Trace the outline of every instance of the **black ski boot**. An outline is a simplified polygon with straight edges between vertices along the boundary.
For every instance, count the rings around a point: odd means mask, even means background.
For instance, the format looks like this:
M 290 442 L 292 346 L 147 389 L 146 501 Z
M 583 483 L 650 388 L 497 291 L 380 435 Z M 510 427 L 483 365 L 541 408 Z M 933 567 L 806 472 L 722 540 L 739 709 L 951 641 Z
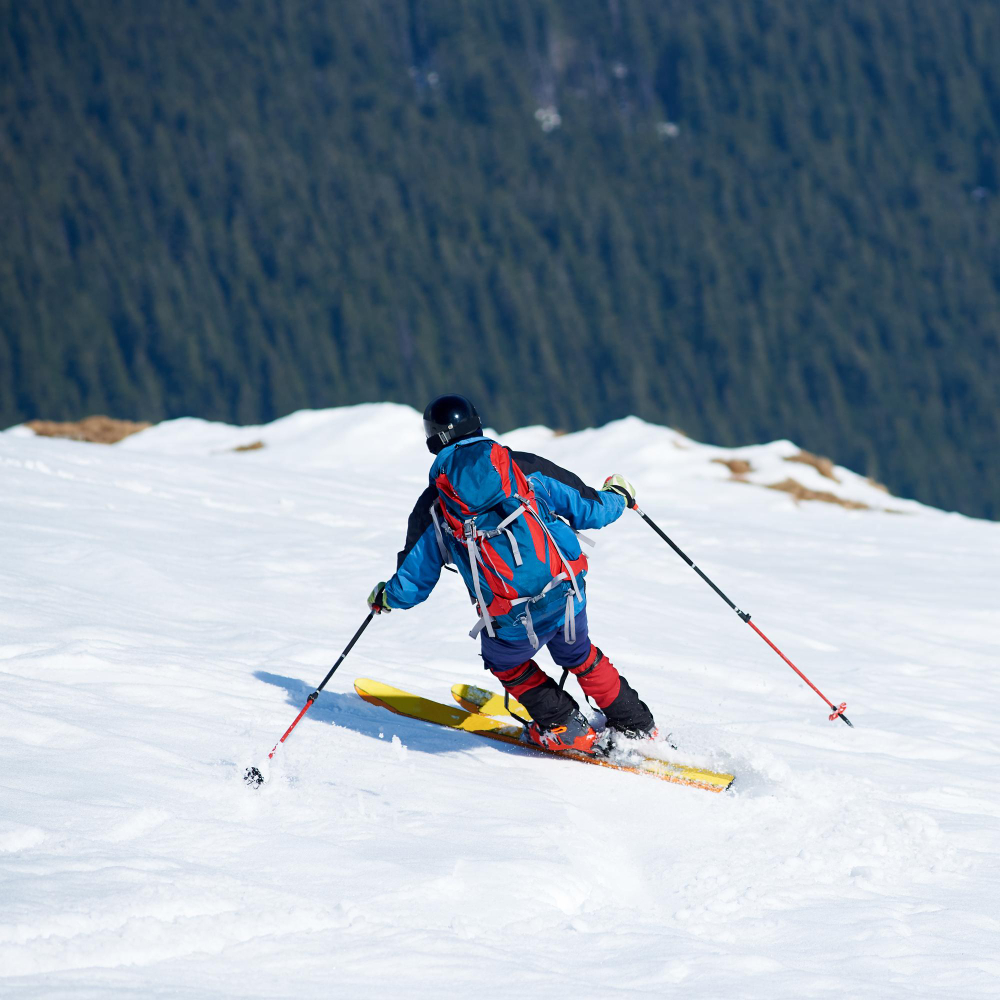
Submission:
M 605 715 L 608 730 L 612 731 L 609 735 L 613 738 L 636 740 L 655 739 L 657 735 L 657 730 L 653 716 L 646 704 L 639 699 L 638 695 L 622 675 L 620 692 L 611 704 L 602 709 Z

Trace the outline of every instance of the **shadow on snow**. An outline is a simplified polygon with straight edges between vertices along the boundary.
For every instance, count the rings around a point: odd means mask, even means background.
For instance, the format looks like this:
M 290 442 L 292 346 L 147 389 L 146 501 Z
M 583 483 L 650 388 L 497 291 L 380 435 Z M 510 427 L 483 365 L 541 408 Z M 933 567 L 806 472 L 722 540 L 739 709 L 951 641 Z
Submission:
M 321 692 L 318 699 L 299 724 L 301 726 L 309 722 L 331 723 L 381 741 L 390 740 L 397 734 L 405 746 L 414 751 L 430 753 L 449 753 L 458 752 L 487 743 L 498 751 L 516 753 L 537 753 L 527 746 L 523 748 L 399 715 L 365 701 L 353 691 L 347 692 Z M 296 679 L 259 670 L 253 673 L 257 679 L 285 690 L 288 704 L 299 711 L 315 688 Z

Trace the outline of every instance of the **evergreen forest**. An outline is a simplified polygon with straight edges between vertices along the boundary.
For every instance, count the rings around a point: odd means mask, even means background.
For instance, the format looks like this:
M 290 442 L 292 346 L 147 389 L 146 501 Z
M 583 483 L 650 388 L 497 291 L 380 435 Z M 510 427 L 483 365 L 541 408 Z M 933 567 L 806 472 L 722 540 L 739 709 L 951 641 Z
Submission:
M 0 427 L 33 418 L 74 419 L 96 412 L 143 421 L 190 415 L 241 423 L 264 422 L 295 410 L 391 399 L 421 407 L 437 392 L 463 391 L 500 430 L 536 422 L 573 430 L 633 413 L 722 446 L 786 438 L 887 483 L 891 491 L 978 516 L 1000 516 L 1000 2 L 986 0 L 0 0 Z

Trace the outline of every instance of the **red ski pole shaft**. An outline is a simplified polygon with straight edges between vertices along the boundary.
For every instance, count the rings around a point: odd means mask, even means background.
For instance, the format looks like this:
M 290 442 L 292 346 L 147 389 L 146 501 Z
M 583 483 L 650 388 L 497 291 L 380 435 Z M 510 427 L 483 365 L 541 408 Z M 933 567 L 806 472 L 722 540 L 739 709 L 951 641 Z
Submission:
M 633 503 L 633 508 L 643 519 L 700 578 L 711 587 L 714 592 L 779 655 L 783 661 L 795 671 L 821 698 L 831 709 L 830 722 L 839 717 L 847 726 L 854 727 L 845 714 L 846 702 L 836 707 L 809 679 L 751 620 L 750 614 L 739 609 L 717 585 L 670 539 L 648 515 Z
M 374 611 L 370 611 L 364 621 L 345 648 L 340 656 L 314 691 L 310 695 L 294 720 L 268 754 L 268 759 L 272 758 L 280 745 L 285 741 L 318 697 L 320 693 L 352 649 L 374 617 Z M 255 767 L 249 767 L 244 776 L 247 783 L 257 787 L 263 782 L 263 774 Z
M 837 708 L 786 655 L 753 623 L 748 616 L 746 622 L 779 656 L 805 683 L 821 697 L 831 709 L 833 713 L 830 717 L 830 721 L 839 716 L 847 725 L 853 728 L 853 725 L 844 714 L 846 707 L 846 701 Z
M 318 691 L 314 691 L 309 697 L 307 701 L 294 720 L 269 753 L 268 759 L 273 758 L 278 746 L 284 742 L 301 719 L 312 705 L 318 695 Z

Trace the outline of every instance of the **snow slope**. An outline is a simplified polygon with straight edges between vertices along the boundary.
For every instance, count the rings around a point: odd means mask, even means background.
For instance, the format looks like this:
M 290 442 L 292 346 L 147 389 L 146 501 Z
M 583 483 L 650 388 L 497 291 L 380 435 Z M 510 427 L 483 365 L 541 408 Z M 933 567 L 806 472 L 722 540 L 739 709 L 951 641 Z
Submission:
M 1000 993 L 1000 757 L 997 587 L 1000 526 L 890 498 L 842 468 L 836 486 L 813 469 L 783 461 L 797 450 L 789 441 L 737 451 L 712 448 L 634 419 L 560 438 L 539 427 L 506 435 L 507 444 L 540 451 L 595 483 L 618 471 L 637 482 L 640 504 L 834 700 L 846 699 L 855 730 L 827 720 L 823 703 L 631 513 L 598 535 L 589 581 L 592 633 L 692 758 L 735 771 L 738 784 L 724 796 L 556 760 L 393 716 L 358 699 L 351 679 L 365 674 L 446 702 L 453 681 L 483 681 L 467 597 L 449 574 L 422 608 L 377 619 L 272 764 L 269 783 L 254 793 L 240 780 L 245 766 L 261 761 L 364 617 L 368 589 L 389 574 L 428 466 L 418 415 L 403 406 L 299 413 L 259 429 L 174 420 L 109 447 L 38 438 L 19 428 L 0 436 L 0 997 L 443 997 L 496 994 L 613 998 L 994 997 Z M 786 479 L 905 512 L 852 511 L 733 481 L 714 457 L 751 459 L 754 483 Z M 260 439 L 262 450 L 231 452 Z

